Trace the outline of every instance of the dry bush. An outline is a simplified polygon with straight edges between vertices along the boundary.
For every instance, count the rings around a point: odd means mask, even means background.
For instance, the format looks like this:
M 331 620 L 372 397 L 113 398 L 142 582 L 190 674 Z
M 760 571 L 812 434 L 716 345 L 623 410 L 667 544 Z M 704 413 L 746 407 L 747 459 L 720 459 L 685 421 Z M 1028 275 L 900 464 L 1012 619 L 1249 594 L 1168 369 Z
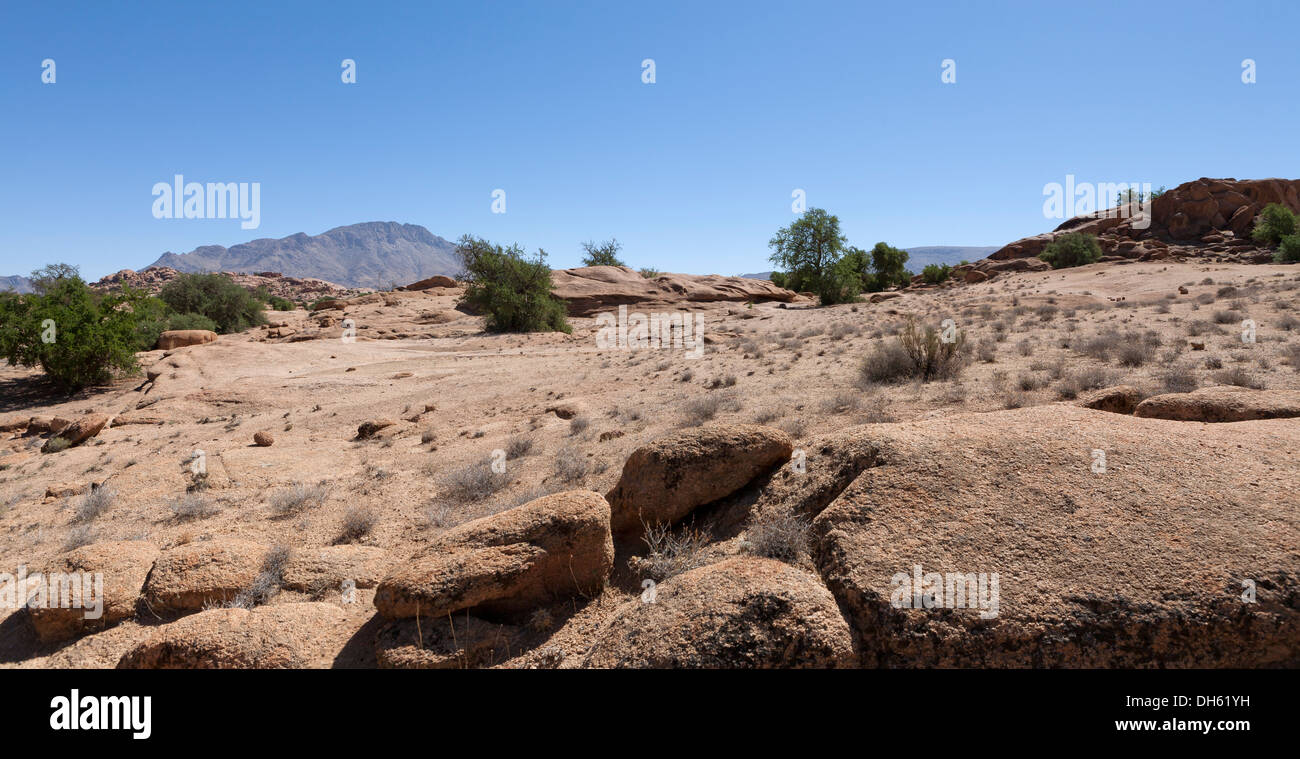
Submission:
M 866 356 L 860 367 L 859 384 L 865 386 L 884 383 L 893 383 L 915 379 L 924 382 L 953 379 L 964 369 L 966 334 L 959 330 L 953 342 L 943 342 L 941 333 L 933 327 L 920 328 L 914 319 L 909 318 L 900 331 L 897 343 L 887 343 L 878 347 Z
M 1229 385 L 1261 390 L 1265 387 L 1265 383 L 1242 367 L 1234 367 L 1216 372 L 1213 376 L 1215 383 L 1221 385 Z
M 797 515 L 768 513 L 756 520 L 746 531 L 742 547 L 745 552 L 758 556 L 795 564 L 808 553 L 808 542 L 809 522 Z
M 742 407 L 739 401 L 733 392 L 712 393 L 687 400 L 681 407 L 682 422 L 684 426 L 698 425 L 711 420 L 723 411 L 738 411 Z
M 302 483 L 294 483 L 291 487 L 272 496 L 269 503 L 273 514 L 277 516 L 286 516 L 298 513 L 304 510 L 321 506 L 328 497 L 330 489 L 328 483 L 323 481 L 314 485 L 306 485 Z
M 692 527 L 685 527 L 675 532 L 669 524 L 646 525 L 646 534 L 644 538 L 648 551 L 645 557 L 634 557 L 629 563 L 633 570 L 659 582 L 703 565 L 709 538 L 707 534 Z
M 562 482 L 570 483 L 582 480 L 588 472 L 588 465 L 585 455 L 575 446 L 567 445 L 557 451 L 554 463 L 554 472 Z
M 1176 393 L 1191 392 L 1199 387 L 1199 381 L 1194 371 L 1190 367 L 1182 366 L 1176 366 L 1165 372 L 1159 378 L 1162 385 L 1167 392 Z
M 507 475 L 495 473 L 492 469 L 492 459 L 488 457 L 478 462 L 454 470 L 443 478 L 439 488 L 441 495 L 455 503 L 467 503 L 481 501 L 505 488 L 510 481 Z
M 72 528 L 67 535 L 63 544 L 63 550 L 69 551 L 95 542 L 98 537 L 98 533 L 92 525 L 88 524 L 84 524 Z
M 268 602 L 279 592 L 283 583 L 283 571 L 292 555 L 292 550 L 281 544 L 270 549 L 264 558 L 259 573 L 251 585 L 240 592 L 226 606 L 230 608 L 239 608 L 250 609 Z
M 344 543 L 352 543 L 362 540 L 372 532 L 378 520 L 378 514 L 373 508 L 362 505 L 350 507 L 345 513 L 337 542 Z
M 1058 388 L 1058 395 L 1064 399 L 1075 399 L 1079 393 L 1111 386 L 1116 383 L 1115 374 L 1099 367 L 1087 367 L 1077 371 L 1062 380 Z
M 99 517 L 116 503 L 117 492 L 102 486 L 93 488 L 80 499 L 74 508 L 73 523 L 88 523 Z
M 187 493 L 169 501 L 168 506 L 177 521 L 186 521 L 207 518 L 220 513 L 220 507 L 214 502 L 196 493 Z
M 530 437 L 522 434 L 513 436 L 507 441 L 505 450 L 507 459 L 512 460 L 527 456 L 532 450 L 534 446 L 534 440 Z

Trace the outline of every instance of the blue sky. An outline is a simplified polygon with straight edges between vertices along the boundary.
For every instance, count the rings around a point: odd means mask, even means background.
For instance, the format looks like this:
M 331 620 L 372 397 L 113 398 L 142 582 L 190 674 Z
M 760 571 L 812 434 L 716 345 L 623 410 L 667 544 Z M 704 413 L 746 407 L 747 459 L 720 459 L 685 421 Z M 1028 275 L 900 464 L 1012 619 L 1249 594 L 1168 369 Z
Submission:
M 1042 215 L 1043 186 L 1073 173 L 1081 182 L 1137 181 L 1170 186 L 1202 176 L 1299 178 L 1300 5 L 1291 0 L 1238 6 L 1184 1 L 1133 3 L 708 3 L 319 3 L 6 3 L 0 11 L 0 274 L 24 274 L 48 261 L 74 262 L 90 277 L 150 264 L 159 254 L 375 220 L 417 223 L 451 240 L 464 233 L 546 250 L 554 267 L 577 265 L 582 240 L 618 237 L 628 263 L 671 271 L 732 274 L 767 269 L 767 240 L 791 219 L 791 191 L 836 214 L 854 245 L 998 245 L 1055 226 Z M 244 231 L 237 220 L 153 218 L 151 188 L 178 173 L 195 182 L 261 182 L 261 227 Z M 344 58 L 356 60 L 357 84 L 339 81 Z M 1257 83 L 1241 83 L 1242 60 L 1256 60 Z M 956 61 L 956 84 L 940 82 L 942 60 Z M 57 83 L 41 83 L 41 61 L 55 60 Z M 491 192 L 506 190 L 506 214 L 491 213 Z M 654 58 L 656 83 L 643 84 L 641 61 Z

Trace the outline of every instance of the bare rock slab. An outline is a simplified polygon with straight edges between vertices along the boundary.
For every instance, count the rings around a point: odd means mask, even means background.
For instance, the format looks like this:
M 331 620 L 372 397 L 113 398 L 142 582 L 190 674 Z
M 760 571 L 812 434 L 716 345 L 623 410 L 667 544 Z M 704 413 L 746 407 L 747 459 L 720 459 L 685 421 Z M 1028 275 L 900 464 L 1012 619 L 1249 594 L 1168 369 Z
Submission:
M 134 616 L 146 579 L 160 552 L 157 547 L 147 541 L 110 541 L 97 543 L 74 549 L 53 562 L 41 573 L 48 578 L 51 573 L 82 576 L 89 575 L 97 579 L 98 589 L 92 592 L 103 602 L 97 619 L 87 618 L 85 583 L 81 583 L 83 606 L 75 608 L 51 605 L 52 598 L 40 607 L 29 607 L 29 616 L 39 638 L 44 642 L 56 642 L 70 639 L 111 626 Z
M 1257 390 L 1234 386 L 1204 387 L 1188 393 L 1174 393 L 1155 396 L 1147 399 L 1137 406 L 1135 412 L 1138 417 L 1218 423 L 1261 419 L 1290 418 L 1300 416 L 1300 391 L 1275 389 Z
M 654 590 L 653 603 L 638 599 L 626 603 L 601 628 L 583 666 L 594 668 L 838 668 L 856 665 L 851 632 L 831 593 L 815 576 L 789 565 L 769 559 L 741 557 L 695 569 L 661 583 Z
M 620 480 L 606 497 L 612 509 L 612 529 L 616 535 L 637 534 L 647 525 L 677 522 L 697 507 L 732 494 L 774 466 L 789 459 L 793 446 L 788 435 L 779 429 L 757 425 L 729 424 L 685 430 L 667 435 L 635 450 L 625 463 Z
M 227 602 L 252 584 L 259 573 L 267 551 L 266 546 L 241 539 L 222 538 L 182 546 L 164 551 L 156 562 L 146 584 L 145 593 L 147 603 L 155 611 L 176 611 L 199 610 L 208 605 Z
M 440 618 L 452 612 L 473 608 L 479 616 L 518 615 L 559 599 L 600 593 L 612 567 L 614 554 L 609 527 L 610 506 L 600 494 L 591 491 L 575 490 L 542 497 L 527 504 L 453 528 L 394 570 L 377 587 L 374 603 L 381 615 L 392 620 L 420 616 Z
M 117 665 L 119 669 L 275 669 L 328 667 L 330 656 L 334 651 L 333 639 L 345 616 L 342 610 L 332 604 L 312 602 L 258 607 L 252 610 L 237 608 L 214 609 L 187 616 L 159 628 L 148 638 L 124 654 Z
M 1063 404 L 854 429 L 879 450 L 874 466 L 865 470 L 813 522 L 814 558 L 827 584 L 850 616 L 866 667 L 1262 667 L 1300 664 L 1300 553 L 1300 469 L 1292 455 L 1300 441 L 1300 425 L 1281 420 L 1208 425 L 1104 414 Z M 990 581 L 998 574 L 997 608 L 979 603 L 979 575 Z

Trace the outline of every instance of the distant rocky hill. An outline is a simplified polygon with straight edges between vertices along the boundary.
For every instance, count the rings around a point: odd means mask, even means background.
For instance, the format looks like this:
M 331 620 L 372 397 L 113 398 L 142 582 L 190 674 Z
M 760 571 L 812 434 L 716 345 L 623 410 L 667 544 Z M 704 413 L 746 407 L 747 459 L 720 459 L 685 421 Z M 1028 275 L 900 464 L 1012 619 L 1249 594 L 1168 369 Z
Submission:
M 360 290 L 346 287 L 320 279 L 288 277 L 275 272 L 261 272 L 250 274 L 221 272 L 234 282 L 250 290 L 265 289 L 270 295 L 298 302 L 311 302 L 325 297 L 345 298 L 360 294 Z M 140 272 L 126 269 L 92 283 L 91 287 L 101 291 L 119 290 L 125 286 L 155 294 L 169 282 L 183 273 L 169 267 L 153 267 Z
M 30 280 L 26 277 L 20 276 L 0 276 L 0 291 L 12 290 L 21 293 L 27 293 L 32 291 Z
M 272 271 L 291 277 L 320 279 L 354 288 L 384 289 L 438 275 L 453 276 L 459 272 L 459 262 L 454 253 L 454 244 L 419 225 L 390 222 L 367 222 L 334 228 L 315 236 L 300 233 L 279 239 L 262 238 L 228 248 L 218 245 L 202 246 L 186 254 L 165 253 L 149 267 L 168 267 L 183 272 L 225 271 L 246 273 Z
M 1095 235 L 1103 252 L 1102 263 L 1127 263 L 1133 261 L 1196 259 L 1224 263 L 1271 263 L 1274 251 L 1254 243 L 1250 236 L 1256 217 L 1267 204 L 1278 203 L 1300 213 L 1300 180 L 1273 179 L 1247 180 L 1202 178 L 1179 185 L 1152 201 L 1149 220 L 1137 205 L 1121 215 L 1111 208 L 1067 220 L 1052 231 L 1014 241 L 969 267 L 962 267 L 957 274 L 969 281 L 981 281 L 1004 271 L 1046 270 L 1051 266 L 1036 257 L 1057 237 L 1070 231 Z

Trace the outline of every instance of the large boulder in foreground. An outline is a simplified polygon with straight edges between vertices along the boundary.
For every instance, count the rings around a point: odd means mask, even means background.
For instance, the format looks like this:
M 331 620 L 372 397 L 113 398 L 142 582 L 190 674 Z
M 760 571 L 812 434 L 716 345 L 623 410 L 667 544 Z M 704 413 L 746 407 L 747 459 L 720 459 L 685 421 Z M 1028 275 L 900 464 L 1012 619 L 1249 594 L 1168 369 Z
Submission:
M 687 572 L 657 585 L 653 602 L 638 599 L 625 603 L 599 631 L 583 666 L 597 668 L 846 668 L 857 664 L 850 630 L 830 592 L 812 574 L 771 559 L 738 557 Z
M 421 617 L 439 618 L 468 608 L 487 618 L 522 614 L 553 601 L 580 595 L 596 595 L 601 591 L 613 565 L 614 553 L 609 527 L 610 509 L 605 499 L 593 491 L 575 490 L 542 497 L 527 504 L 453 528 L 387 575 L 377 587 L 374 603 L 380 614 L 390 619 Z
M 206 344 L 217 340 L 217 334 L 209 330 L 168 330 L 161 333 L 158 339 L 156 349 L 171 350 L 183 347 Z
M 122 656 L 117 666 L 121 669 L 269 669 L 316 668 L 328 666 L 337 646 L 333 645 L 346 614 L 338 607 L 328 603 L 310 602 L 258 607 L 252 610 L 237 608 L 214 609 L 187 616 L 158 628 L 149 637 Z
M 134 616 L 146 578 L 160 552 L 157 547 L 146 541 L 111 541 L 95 543 L 77 548 L 60 557 L 44 569 L 42 575 L 47 578 L 52 573 L 81 577 L 91 575 L 90 583 L 81 582 L 77 585 L 82 589 L 82 602 L 79 608 L 63 607 L 60 601 L 48 598 L 39 606 L 29 606 L 28 613 L 38 637 L 44 642 L 58 642 L 103 629 Z M 87 591 L 102 603 L 98 618 L 87 618 L 85 614 L 95 612 L 84 607 L 90 602 Z M 58 582 L 61 589 L 69 586 Z
M 607 496 L 612 512 L 612 530 L 619 535 L 639 534 L 646 525 L 677 522 L 699 506 L 727 496 L 743 487 L 760 474 L 789 459 L 792 452 L 791 440 L 783 430 L 759 425 L 730 424 L 684 430 L 667 435 L 635 450 L 625 463 L 620 480 Z
M 868 425 L 844 433 L 870 440 L 880 454 L 813 522 L 814 559 L 856 631 L 864 667 L 1255 667 L 1300 665 L 1300 552 L 1300 466 L 1292 456 L 1300 442 L 1300 425 L 1283 420 L 1207 425 L 1106 414 L 1062 404 L 898 424 Z M 957 603 L 958 574 L 975 581 L 975 591 Z M 993 572 L 998 575 L 997 606 L 991 605 Z M 983 606 L 978 602 L 980 573 L 985 575 Z
M 1300 391 L 1273 389 L 1259 390 L 1234 386 L 1216 386 L 1199 389 L 1188 393 L 1165 394 L 1146 399 L 1136 407 L 1135 414 L 1140 417 L 1218 423 L 1262 419 L 1300 417 Z
M 265 546 L 241 539 L 219 538 L 213 540 L 183 545 L 163 552 L 156 562 L 146 584 L 145 593 L 149 606 L 156 611 L 192 611 L 229 601 L 252 584 L 260 572 L 267 550 Z

